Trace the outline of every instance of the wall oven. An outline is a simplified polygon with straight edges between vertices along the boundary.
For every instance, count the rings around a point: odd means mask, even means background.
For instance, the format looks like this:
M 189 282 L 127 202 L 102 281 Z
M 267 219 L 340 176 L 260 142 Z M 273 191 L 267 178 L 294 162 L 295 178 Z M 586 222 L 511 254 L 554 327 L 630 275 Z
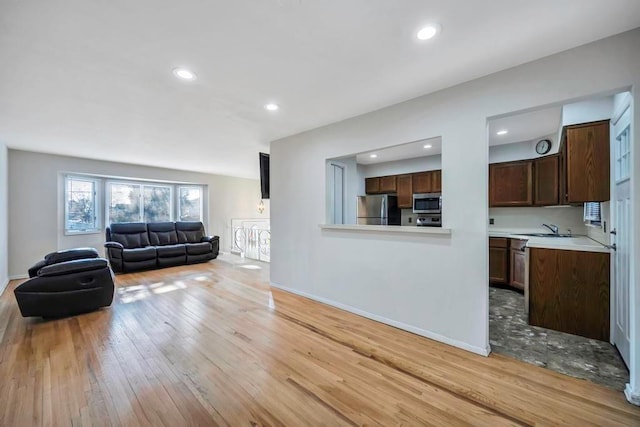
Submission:
M 413 195 L 413 213 L 420 214 L 442 214 L 442 202 L 441 193 L 418 193 Z

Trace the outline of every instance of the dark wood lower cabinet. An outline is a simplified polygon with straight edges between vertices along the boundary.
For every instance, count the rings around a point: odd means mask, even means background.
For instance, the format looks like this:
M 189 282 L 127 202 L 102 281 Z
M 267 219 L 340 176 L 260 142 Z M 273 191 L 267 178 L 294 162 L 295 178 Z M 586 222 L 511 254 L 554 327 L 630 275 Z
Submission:
M 509 252 L 506 247 L 489 247 L 489 282 L 493 284 L 508 284 L 508 276 Z
M 610 255 L 606 253 L 531 248 L 529 264 L 530 277 L 529 284 L 529 324 L 604 341 L 609 341 L 610 326 Z
M 510 261 L 509 265 L 510 275 L 509 285 L 520 290 L 524 290 L 525 286 L 526 262 L 526 254 L 525 252 L 526 240 L 522 240 L 510 239 Z

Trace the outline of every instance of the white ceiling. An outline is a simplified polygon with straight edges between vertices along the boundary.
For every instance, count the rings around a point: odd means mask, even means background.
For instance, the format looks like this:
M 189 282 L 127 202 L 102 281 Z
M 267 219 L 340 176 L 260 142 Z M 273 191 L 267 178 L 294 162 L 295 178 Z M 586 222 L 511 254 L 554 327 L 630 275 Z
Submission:
M 489 131 L 489 146 L 527 141 L 558 133 L 560 129 L 562 120 L 562 106 L 533 111 L 492 120 L 488 122 Z M 504 135 L 496 135 L 499 130 L 506 130 L 509 132 Z
M 365 165 L 400 160 L 409 159 L 440 154 L 442 151 L 442 139 L 437 137 L 393 146 L 356 155 L 356 163 Z M 373 153 L 377 156 L 374 158 L 370 157 Z M 425 149 L 425 145 L 430 145 L 431 147 Z
M 258 151 L 268 151 L 269 141 L 373 110 L 595 40 L 640 26 L 640 2 L 636 0 L 540 0 L 534 1 L 492 0 L 477 1 L 447 0 L 238 0 L 216 1 L 116 0 L 101 2 L 74 0 L 27 1 L 3 0 L 0 6 L 0 140 L 15 148 L 255 178 L 258 174 Z M 442 24 L 442 33 L 431 41 L 417 42 L 414 32 L 428 20 Z M 200 78 L 188 85 L 175 79 L 170 70 L 178 66 L 190 67 Z M 267 101 L 282 105 L 275 114 L 262 109 Z

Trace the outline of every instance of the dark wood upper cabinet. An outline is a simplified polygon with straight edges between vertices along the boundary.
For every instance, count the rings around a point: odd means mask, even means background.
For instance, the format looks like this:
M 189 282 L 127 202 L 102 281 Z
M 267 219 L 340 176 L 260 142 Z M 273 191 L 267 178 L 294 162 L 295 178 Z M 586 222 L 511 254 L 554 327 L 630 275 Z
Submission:
M 385 177 L 380 177 L 380 192 L 383 193 L 395 193 L 397 189 L 396 184 L 396 176 L 383 176 Z
M 442 171 L 440 170 L 433 170 L 435 171 L 431 171 L 431 192 L 434 193 L 440 193 L 442 190 Z
M 564 140 L 566 147 L 566 190 L 565 199 L 567 203 L 580 203 L 590 201 L 608 201 L 610 197 L 609 179 L 610 169 L 610 159 L 609 120 L 576 125 L 566 127 L 566 134 Z
M 499 163 L 489 165 L 489 203 L 490 207 L 529 206 L 533 205 L 533 161 L 520 161 L 516 162 Z
M 365 190 L 366 194 L 377 194 L 396 193 L 398 197 L 399 208 L 413 208 L 413 193 L 428 193 L 441 192 L 441 170 L 434 170 L 407 174 L 365 178 Z
M 398 208 L 412 208 L 413 202 L 413 187 L 412 185 L 413 181 L 411 173 L 406 175 L 399 175 L 397 178 L 397 186 Z
M 420 172 L 413 174 L 413 193 L 431 193 L 431 182 L 432 176 L 431 172 Z
M 559 154 L 550 156 L 539 158 L 534 161 L 534 205 L 539 206 L 559 205 Z
M 366 194 L 376 194 L 380 193 L 380 178 L 378 177 L 374 177 L 372 178 L 366 178 L 365 181 L 365 190 Z

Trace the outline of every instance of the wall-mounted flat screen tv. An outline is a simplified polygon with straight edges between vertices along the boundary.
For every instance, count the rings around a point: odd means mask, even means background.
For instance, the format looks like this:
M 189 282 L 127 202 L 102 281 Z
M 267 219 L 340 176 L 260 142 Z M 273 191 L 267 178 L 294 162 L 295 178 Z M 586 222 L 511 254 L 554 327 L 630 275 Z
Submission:
M 259 153 L 260 167 L 260 173 L 261 189 L 262 199 L 269 199 L 270 189 L 269 156 L 269 154 L 263 153 Z

